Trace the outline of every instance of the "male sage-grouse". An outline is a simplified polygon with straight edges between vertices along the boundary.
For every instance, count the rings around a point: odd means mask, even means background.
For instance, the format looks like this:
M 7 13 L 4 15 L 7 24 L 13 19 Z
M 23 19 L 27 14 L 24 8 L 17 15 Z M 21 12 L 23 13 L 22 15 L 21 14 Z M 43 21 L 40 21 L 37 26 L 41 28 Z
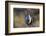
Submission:
M 25 16 L 27 26 L 28 24 L 29 26 L 32 22 L 32 17 L 30 15 L 26 15 L 28 16 Z

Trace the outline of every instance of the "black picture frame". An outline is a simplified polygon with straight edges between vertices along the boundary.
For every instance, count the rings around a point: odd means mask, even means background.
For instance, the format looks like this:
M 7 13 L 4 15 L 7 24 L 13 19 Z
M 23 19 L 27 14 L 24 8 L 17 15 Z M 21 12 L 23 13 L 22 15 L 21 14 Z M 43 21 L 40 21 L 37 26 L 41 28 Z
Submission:
M 33 34 L 38 33 L 44 33 L 45 31 L 45 3 L 42 3 L 38 2 L 40 3 L 36 2 L 28 2 L 16 1 L 5 1 L 5 35 L 13 35 L 24 34 L 31 34 L 35 33 Z M 34 4 L 42 4 L 43 6 L 43 31 L 39 31 L 33 32 L 28 32 L 16 33 L 9 33 L 8 30 L 8 4 L 9 2 L 14 3 L 23 3 Z

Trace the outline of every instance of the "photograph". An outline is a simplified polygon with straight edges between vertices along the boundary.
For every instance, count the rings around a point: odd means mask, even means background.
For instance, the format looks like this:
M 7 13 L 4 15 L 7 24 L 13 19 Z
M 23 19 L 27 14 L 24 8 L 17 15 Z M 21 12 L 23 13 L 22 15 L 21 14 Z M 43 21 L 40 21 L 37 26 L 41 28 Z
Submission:
M 23 34 L 27 34 L 40 33 L 44 33 L 45 31 L 45 4 L 43 3 L 38 2 L 40 3 L 37 2 L 24 2 L 20 1 L 22 2 L 18 1 L 5 1 L 5 33 L 6 35 L 10 35 Z
M 14 25 L 13 23 L 14 27 L 14 28 L 18 28 L 29 27 L 39 27 L 39 16 L 40 18 L 39 13 L 39 9 L 26 8 L 13 8 L 13 10 L 14 16 L 13 14 L 14 18 Z

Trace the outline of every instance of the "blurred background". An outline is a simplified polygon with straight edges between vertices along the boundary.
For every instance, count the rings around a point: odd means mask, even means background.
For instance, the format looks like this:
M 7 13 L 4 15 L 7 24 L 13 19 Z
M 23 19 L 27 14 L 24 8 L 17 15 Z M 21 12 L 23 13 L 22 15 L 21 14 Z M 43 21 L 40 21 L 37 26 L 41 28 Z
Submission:
M 14 8 L 13 11 L 14 9 L 13 13 L 14 11 L 14 28 L 18 28 L 27 27 L 39 27 L 39 9 L 27 8 Z M 28 16 L 29 14 L 31 18 L 32 18 L 30 23 L 28 24 L 29 23 L 25 21 L 27 21 L 25 17 L 26 16 Z M 29 20 L 30 20 L 30 19 L 29 18 Z

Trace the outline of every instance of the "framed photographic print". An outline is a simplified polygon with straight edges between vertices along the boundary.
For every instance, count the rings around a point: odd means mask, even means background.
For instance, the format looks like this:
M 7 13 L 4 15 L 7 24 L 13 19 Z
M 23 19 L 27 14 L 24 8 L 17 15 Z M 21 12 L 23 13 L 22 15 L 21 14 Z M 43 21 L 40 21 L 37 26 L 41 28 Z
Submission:
M 5 1 L 5 34 L 8 35 L 13 35 L 20 34 L 24 34 L 37 33 L 44 33 L 45 31 L 45 4 L 43 3 L 30 2 L 24 2 L 20 1 L 22 2 L 18 1 Z

